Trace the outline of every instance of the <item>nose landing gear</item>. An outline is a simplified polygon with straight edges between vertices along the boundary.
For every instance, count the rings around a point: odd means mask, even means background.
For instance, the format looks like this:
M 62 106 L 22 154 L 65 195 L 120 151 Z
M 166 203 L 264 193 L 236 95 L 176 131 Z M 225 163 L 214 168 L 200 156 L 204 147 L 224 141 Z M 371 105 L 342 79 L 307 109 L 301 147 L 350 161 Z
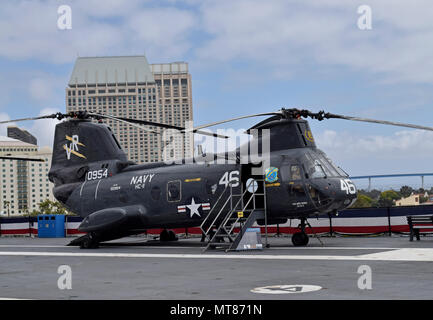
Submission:
M 297 227 L 302 231 L 293 234 L 292 237 L 292 242 L 294 246 L 305 246 L 307 245 L 309 241 L 309 237 L 305 231 L 307 225 L 311 230 L 313 230 L 311 226 L 308 222 L 306 218 L 300 218 L 301 223 Z M 318 237 L 313 231 L 314 234 L 321 244 L 323 245 L 322 241 Z
M 292 235 L 292 242 L 294 246 L 305 246 L 308 244 L 309 240 L 309 236 L 303 231 L 299 232 L 298 232 Z
M 298 228 L 302 231 L 293 234 L 292 237 L 292 242 L 294 246 L 305 246 L 307 245 L 309 241 L 309 237 L 305 231 L 306 226 L 307 224 L 311 227 L 308 223 L 306 218 L 300 218 L 301 222 L 299 226 L 298 224 Z

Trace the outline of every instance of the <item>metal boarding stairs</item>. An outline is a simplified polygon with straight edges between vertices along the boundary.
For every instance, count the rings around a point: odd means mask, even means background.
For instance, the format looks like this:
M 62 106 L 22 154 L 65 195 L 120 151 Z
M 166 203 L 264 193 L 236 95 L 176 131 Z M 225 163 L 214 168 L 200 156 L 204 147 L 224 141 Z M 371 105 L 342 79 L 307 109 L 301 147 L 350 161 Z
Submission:
M 244 191 L 242 184 L 240 188 L 232 187 L 235 182 L 230 182 L 225 188 L 202 223 L 200 227 L 204 235 L 208 240 L 207 245 L 203 251 L 210 249 L 221 248 L 226 250 L 224 251 L 236 250 L 241 240 L 247 229 L 251 227 L 257 219 L 263 219 L 265 222 L 265 237 L 266 241 L 265 246 L 267 246 L 267 225 L 266 202 L 266 188 L 264 179 L 250 179 L 247 184 Z M 237 191 L 240 189 L 240 193 L 233 193 Z M 235 229 L 240 231 L 236 234 Z

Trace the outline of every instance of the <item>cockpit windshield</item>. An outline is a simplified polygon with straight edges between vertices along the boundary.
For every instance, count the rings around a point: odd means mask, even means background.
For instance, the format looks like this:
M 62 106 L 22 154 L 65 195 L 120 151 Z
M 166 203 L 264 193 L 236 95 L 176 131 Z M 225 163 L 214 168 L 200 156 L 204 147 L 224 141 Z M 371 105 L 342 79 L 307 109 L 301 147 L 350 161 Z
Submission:
M 307 151 L 304 155 L 305 159 L 304 163 L 306 172 L 310 178 L 316 178 L 337 177 L 341 177 L 341 176 L 345 177 L 349 176 L 342 169 L 334 165 L 330 159 L 326 155 L 326 154 L 319 150 L 316 150 L 316 152 Z
M 311 177 L 314 178 L 324 178 L 327 176 L 321 163 L 317 160 L 314 161 L 314 167 L 311 169 L 313 169 L 311 173 Z
M 319 160 L 313 158 L 311 154 L 308 152 L 306 153 L 305 154 L 305 160 L 304 164 L 306 172 L 309 178 L 324 178 L 328 175 L 325 172 L 324 168 Z
M 343 170 L 339 167 L 334 164 L 331 159 L 328 158 L 325 153 L 320 150 L 317 150 L 317 155 L 318 153 L 319 158 L 324 165 L 332 172 L 332 175 L 330 176 L 337 176 L 348 177 L 348 174 Z

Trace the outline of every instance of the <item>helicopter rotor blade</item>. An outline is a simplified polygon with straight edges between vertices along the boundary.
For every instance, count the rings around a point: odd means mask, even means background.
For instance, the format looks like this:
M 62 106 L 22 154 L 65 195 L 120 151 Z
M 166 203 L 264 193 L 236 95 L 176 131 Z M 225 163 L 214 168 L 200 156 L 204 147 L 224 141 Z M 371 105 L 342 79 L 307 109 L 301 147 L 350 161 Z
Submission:
M 46 119 L 54 119 L 61 120 L 65 118 L 71 118 L 84 119 L 93 118 L 99 120 L 103 118 L 115 120 L 126 123 L 127 124 L 150 133 L 161 134 L 160 132 L 146 128 L 141 125 L 147 125 L 164 128 L 171 129 L 175 129 L 184 132 L 189 132 L 193 130 L 186 131 L 185 128 L 177 126 L 171 125 L 155 122 L 143 120 L 133 119 L 121 117 L 117 117 L 109 115 L 98 114 L 85 111 L 74 111 L 64 114 L 59 112 L 54 114 L 35 117 L 24 118 L 2 121 L 0 121 L 0 124 L 12 123 L 13 122 L 28 121 Z M 230 137 L 227 136 L 200 130 L 196 130 L 195 133 L 220 138 L 228 139 Z
M 85 111 L 75 111 L 64 114 L 59 112 L 54 114 L 42 116 L 0 121 L 1 124 L 24 121 L 38 120 L 43 119 L 54 119 L 61 120 L 65 118 L 87 119 L 92 118 L 99 120 L 104 118 L 119 121 L 151 133 L 158 134 L 162 132 L 145 128 L 143 125 L 153 126 L 162 128 L 179 130 L 184 133 L 191 132 L 204 135 L 227 139 L 228 136 L 216 134 L 201 130 L 202 129 L 234 121 L 250 118 L 264 116 L 277 116 L 288 119 L 298 119 L 302 117 L 315 119 L 320 121 L 326 119 L 341 119 L 353 121 L 365 122 L 389 125 L 424 130 L 433 131 L 433 127 L 410 124 L 397 122 L 349 116 L 327 113 L 323 111 L 315 112 L 308 110 L 293 109 L 287 109 L 283 108 L 278 111 L 254 114 L 233 118 L 206 124 L 191 128 L 187 128 L 166 124 L 144 120 L 133 119 L 93 113 Z
M 211 123 L 203 125 L 188 129 L 186 129 L 186 133 L 187 132 L 191 131 L 196 132 L 201 129 L 207 128 L 213 126 L 229 122 L 245 119 L 254 117 L 265 116 L 269 116 L 278 115 L 282 116 L 284 114 L 280 111 L 276 111 L 278 112 L 272 112 L 255 114 L 244 116 L 228 119 Z
M 144 120 L 126 118 L 122 117 L 118 117 L 107 115 L 103 115 L 99 114 L 89 113 L 90 116 L 100 117 L 103 118 L 107 118 L 130 124 L 130 125 L 144 130 L 148 132 L 157 134 L 161 134 L 161 132 L 156 131 L 148 129 L 142 126 L 136 124 L 146 125 L 159 127 L 169 129 L 173 129 L 178 130 L 182 132 L 186 132 L 185 128 L 177 126 L 166 124 L 155 122 Z M 220 138 L 228 139 L 230 137 L 226 136 L 217 134 L 198 130 L 194 133 Z
M 12 160 L 29 161 L 41 162 L 45 162 L 45 160 L 44 159 L 32 158 L 13 157 L 7 156 L 0 156 L 0 159 Z
M 325 111 L 313 112 L 309 110 L 302 110 L 294 108 L 290 109 L 283 108 L 278 111 L 274 112 L 263 113 L 255 114 L 233 118 L 198 126 L 190 129 L 186 129 L 186 132 L 191 131 L 196 132 L 197 130 L 221 124 L 238 120 L 261 116 L 280 116 L 281 118 L 292 119 L 298 119 L 302 117 L 315 119 L 321 121 L 325 119 L 342 119 L 346 120 L 364 122 L 373 123 L 396 126 L 424 130 L 433 131 L 433 127 L 424 126 L 390 121 L 365 118 L 349 116 L 327 113 Z
M 140 125 L 138 125 L 130 121 L 130 119 L 126 120 L 125 120 L 122 118 L 114 117 L 114 116 L 98 114 L 94 113 L 88 113 L 88 115 L 97 119 L 101 118 L 105 118 L 114 120 L 125 123 L 129 125 L 137 128 L 147 132 L 157 134 L 161 134 L 161 132 L 149 129 L 144 127 Z
M 433 131 L 433 127 L 429 127 L 425 126 L 410 124 L 397 122 L 382 120 L 370 119 L 366 118 L 354 117 L 341 115 L 337 115 L 329 114 L 331 118 L 342 119 L 354 121 L 365 122 L 381 124 L 410 128 L 417 129 L 432 131 Z
M 4 121 L 0 121 L 0 124 L 4 124 L 8 123 L 26 121 L 36 120 L 47 119 L 56 119 L 60 120 L 65 117 L 67 116 L 67 114 L 57 113 L 54 114 L 41 116 L 36 117 L 24 118 L 9 120 Z
M 320 111 L 315 113 L 308 110 L 288 109 L 284 110 L 283 108 L 283 112 L 286 112 L 296 116 L 301 116 L 305 118 L 309 117 L 321 121 L 325 119 L 342 119 L 346 120 L 364 122 L 382 124 L 409 128 L 433 131 L 433 127 L 430 127 L 418 125 L 403 123 L 391 121 L 365 118 L 349 116 L 335 114 L 329 113 L 325 113 L 324 111 Z
M 118 118 L 129 122 L 137 123 L 145 125 L 156 126 L 169 129 L 173 129 L 178 130 L 184 132 L 189 132 L 183 127 L 182 127 L 166 124 L 155 122 L 144 120 L 133 119 L 120 117 Z M 215 133 L 199 130 L 197 130 L 193 132 L 195 133 L 210 136 L 218 138 L 228 139 L 229 137 L 224 135 L 220 135 Z

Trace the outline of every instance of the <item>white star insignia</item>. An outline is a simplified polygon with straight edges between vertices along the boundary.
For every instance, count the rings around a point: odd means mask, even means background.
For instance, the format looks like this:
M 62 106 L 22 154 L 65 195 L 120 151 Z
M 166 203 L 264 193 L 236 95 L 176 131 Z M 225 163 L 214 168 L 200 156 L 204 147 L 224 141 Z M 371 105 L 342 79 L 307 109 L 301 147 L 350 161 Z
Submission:
M 194 198 L 193 197 L 190 205 L 186 205 L 190 210 L 190 217 L 192 218 L 195 214 L 201 217 L 198 210 L 200 208 L 201 204 L 196 204 L 194 200 Z

